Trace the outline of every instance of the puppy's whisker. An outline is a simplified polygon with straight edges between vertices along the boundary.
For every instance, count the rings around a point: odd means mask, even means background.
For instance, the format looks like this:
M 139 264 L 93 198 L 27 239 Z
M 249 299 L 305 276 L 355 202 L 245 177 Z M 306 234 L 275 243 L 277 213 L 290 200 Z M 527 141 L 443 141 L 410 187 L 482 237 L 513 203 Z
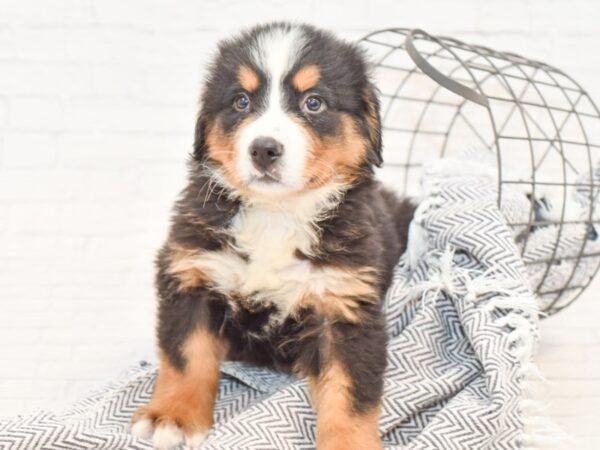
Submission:
M 326 178 L 325 175 L 330 175 L 336 173 L 337 170 L 330 164 L 324 161 L 319 158 L 315 158 L 313 161 L 326 169 L 326 174 L 321 173 L 321 171 L 316 171 L 312 174 L 312 179 L 316 179 L 318 182 L 317 184 L 320 186 L 327 184 L 330 178 Z
M 316 157 L 315 156 L 314 161 L 319 163 L 331 169 L 331 170 L 335 170 L 335 167 L 331 164 L 319 157 Z
M 196 197 L 196 200 L 198 200 L 202 194 L 207 186 L 217 175 L 215 167 L 205 158 L 199 165 L 199 174 L 207 179 L 198 190 Z
M 221 154 L 230 155 L 234 152 L 227 150 L 220 150 L 214 151 L 216 150 L 211 150 L 211 154 L 214 155 L 219 155 Z
M 332 173 L 337 171 L 337 169 L 331 164 L 317 157 L 313 161 L 318 164 L 319 164 L 327 169 Z
M 214 175 L 209 179 L 210 182 L 208 186 L 208 190 L 203 203 L 203 207 L 205 207 L 207 202 L 208 198 L 211 197 L 216 187 L 219 185 L 217 180 Z

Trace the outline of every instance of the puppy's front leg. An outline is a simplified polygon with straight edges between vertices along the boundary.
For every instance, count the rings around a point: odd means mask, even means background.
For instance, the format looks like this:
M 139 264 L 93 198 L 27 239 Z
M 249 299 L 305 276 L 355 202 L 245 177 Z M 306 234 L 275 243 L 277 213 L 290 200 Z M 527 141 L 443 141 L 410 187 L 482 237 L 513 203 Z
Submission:
M 183 291 L 170 290 L 168 295 L 163 296 L 160 303 L 158 332 L 160 352 L 160 363 L 158 375 L 151 401 L 136 412 L 131 421 L 131 430 L 134 435 L 153 440 L 154 447 L 161 450 L 173 448 L 184 442 L 191 448 L 198 447 L 213 424 L 213 410 L 218 386 L 220 362 L 225 355 L 226 349 L 225 343 L 219 338 L 211 325 L 209 302 L 212 298 L 210 291 L 200 288 Z
M 382 448 L 378 427 L 383 381 L 383 372 L 385 368 L 385 332 L 382 324 L 369 329 L 362 329 L 361 325 L 347 324 L 333 324 L 325 334 L 320 353 L 321 366 L 318 374 L 309 376 L 310 391 L 317 414 L 317 450 L 378 450 Z

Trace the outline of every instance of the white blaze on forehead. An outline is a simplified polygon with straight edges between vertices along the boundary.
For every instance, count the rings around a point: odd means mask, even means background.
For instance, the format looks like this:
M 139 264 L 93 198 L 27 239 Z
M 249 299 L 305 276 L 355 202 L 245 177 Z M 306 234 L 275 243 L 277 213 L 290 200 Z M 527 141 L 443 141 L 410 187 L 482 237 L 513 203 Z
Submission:
M 281 143 L 284 148 L 284 154 L 278 163 L 277 172 L 281 179 L 281 184 L 260 184 L 260 190 L 276 192 L 281 190 L 298 189 L 303 187 L 303 177 L 305 161 L 308 149 L 308 138 L 304 129 L 284 108 L 285 103 L 283 84 L 284 80 L 299 56 L 305 43 L 305 39 L 300 28 L 274 28 L 259 36 L 253 49 L 253 58 L 258 66 L 267 76 L 268 81 L 267 96 L 265 108 L 256 119 L 244 129 L 238 142 L 238 151 L 241 155 L 238 159 L 238 168 L 243 179 L 249 180 L 253 176 L 258 174 L 249 157 L 249 148 L 253 140 L 262 136 L 272 137 Z
M 276 28 L 258 37 L 254 52 L 254 56 L 259 66 L 269 77 L 271 81 L 269 87 L 269 108 L 273 106 L 280 106 L 282 100 L 282 85 L 284 77 L 289 71 L 298 57 L 304 44 L 304 38 L 299 29 L 295 28 L 288 29 L 282 28 Z

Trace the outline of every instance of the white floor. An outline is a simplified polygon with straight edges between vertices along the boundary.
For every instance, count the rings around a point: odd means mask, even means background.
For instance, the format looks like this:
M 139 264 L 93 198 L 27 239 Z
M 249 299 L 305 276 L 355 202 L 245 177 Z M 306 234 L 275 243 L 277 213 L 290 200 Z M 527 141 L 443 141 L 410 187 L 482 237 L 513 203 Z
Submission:
M 547 392 L 549 413 L 561 427 L 577 440 L 572 449 L 596 450 L 600 448 L 600 278 L 596 278 L 579 299 L 569 307 L 556 315 L 542 321 L 541 347 L 537 359 L 538 366 L 548 381 Z

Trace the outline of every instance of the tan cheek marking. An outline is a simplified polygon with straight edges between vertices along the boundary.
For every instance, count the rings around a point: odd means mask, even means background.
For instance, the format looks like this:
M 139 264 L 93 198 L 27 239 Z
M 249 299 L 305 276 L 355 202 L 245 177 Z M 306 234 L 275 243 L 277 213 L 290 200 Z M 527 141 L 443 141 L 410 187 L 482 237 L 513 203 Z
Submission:
M 312 88 L 319 82 L 320 78 L 320 72 L 319 68 L 315 65 L 309 65 L 300 69 L 294 76 L 292 80 L 293 86 L 300 92 L 304 92 Z
M 218 121 L 210 126 L 207 135 L 208 153 L 212 159 L 224 165 L 231 162 L 234 157 L 234 151 L 233 140 L 225 134 Z
M 305 168 L 305 177 L 308 181 L 308 187 L 322 186 L 337 176 L 341 177 L 345 182 L 350 183 L 359 175 L 358 170 L 360 166 L 365 160 L 368 146 L 364 137 L 360 135 L 352 118 L 346 114 L 342 114 L 340 132 L 337 136 L 329 137 L 322 139 L 311 130 L 307 130 L 312 139 L 312 149 Z
M 344 449 L 361 450 L 377 450 L 382 448 L 378 430 L 378 422 L 381 408 L 378 406 L 363 414 L 356 413 L 353 408 L 352 391 L 352 381 L 343 366 L 337 361 L 333 359 L 319 377 L 309 377 L 309 384 L 312 400 L 317 413 L 317 449 L 322 450 L 340 450 Z
M 239 138 L 240 133 L 251 119 L 247 118 L 243 122 L 239 124 L 235 133 L 230 135 L 226 134 L 218 122 L 213 123 L 209 128 L 207 135 L 208 153 L 211 159 L 219 163 L 224 170 L 224 174 L 228 182 L 232 185 L 243 190 L 243 184 L 237 172 L 236 163 L 237 157 L 235 147 L 235 143 Z
M 379 300 L 376 284 L 377 279 L 374 269 L 366 267 L 358 269 L 342 269 L 331 271 L 328 275 L 328 286 L 324 293 L 310 293 L 301 300 L 300 306 L 307 308 L 313 308 L 321 315 L 332 321 L 343 319 L 353 323 L 361 322 L 361 304 L 366 302 L 375 303 Z
M 245 65 L 241 65 L 238 70 L 238 80 L 243 89 L 249 92 L 255 92 L 258 88 L 260 84 L 260 80 L 256 72 L 249 67 Z
M 147 415 L 159 422 L 173 422 L 179 426 L 188 434 L 207 430 L 213 425 L 213 410 L 219 379 L 219 370 L 220 360 L 224 357 L 226 350 L 225 346 L 205 329 L 199 329 L 189 336 L 184 345 L 182 351 L 187 363 L 183 372 L 172 365 L 166 355 L 161 354 L 159 371 L 151 402 L 140 410 L 136 415 Z

